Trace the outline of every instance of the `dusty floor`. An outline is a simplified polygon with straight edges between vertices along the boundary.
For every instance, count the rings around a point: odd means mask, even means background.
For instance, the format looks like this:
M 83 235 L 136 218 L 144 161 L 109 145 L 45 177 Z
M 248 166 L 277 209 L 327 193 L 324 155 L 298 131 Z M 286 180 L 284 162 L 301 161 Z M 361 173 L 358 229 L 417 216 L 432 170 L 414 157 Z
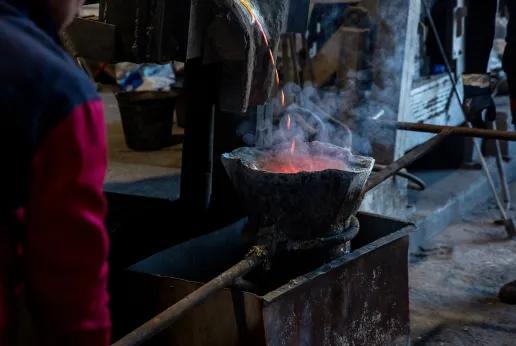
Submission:
M 104 102 L 108 135 L 109 163 L 105 188 L 106 192 L 112 192 L 174 200 L 179 197 L 179 181 L 181 162 L 182 145 L 178 144 L 158 151 L 138 152 L 131 150 L 126 146 L 121 120 L 118 104 L 114 95 L 111 90 L 107 89 L 101 92 Z M 182 130 L 174 125 L 173 134 L 178 135 L 182 134 Z
M 412 341 L 414 345 L 516 345 L 516 306 L 502 305 L 496 298 L 498 290 L 503 284 L 516 279 L 516 241 L 507 239 L 503 227 L 493 225 L 492 220 L 498 216 L 493 201 L 480 205 L 475 212 L 464 216 L 462 222 L 452 225 L 435 240 L 434 245 L 423 250 L 421 254 L 412 258 L 410 275 Z M 511 186 L 513 196 L 516 196 L 516 183 Z M 516 217 L 516 212 L 512 210 L 512 215 Z

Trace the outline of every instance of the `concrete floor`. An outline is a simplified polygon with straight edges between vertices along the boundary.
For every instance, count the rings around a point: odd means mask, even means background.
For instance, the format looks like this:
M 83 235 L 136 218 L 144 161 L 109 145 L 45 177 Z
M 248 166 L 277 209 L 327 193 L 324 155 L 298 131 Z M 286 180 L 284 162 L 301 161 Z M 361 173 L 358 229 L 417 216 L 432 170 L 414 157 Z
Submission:
M 105 191 L 110 192 L 172 200 L 179 198 L 179 181 L 181 169 L 182 149 L 181 144 L 155 151 L 147 152 L 137 152 L 130 149 L 126 145 L 117 101 L 111 90 L 107 89 L 101 92 L 105 108 L 109 150 L 109 165 L 105 187 Z M 175 126 L 172 133 L 178 135 L 182 133 L 182 129 Z
M 503 284 L 516 279 L 516 241 L 507 239 L 503 227 L 493 225 L 492 221 L 498 217 L 493 200 L 480 204 L 473 212 L 463 215 L 461 222 L 451 225 L 418 255 L 412 256 L 410 270 L 412 340 L 414 345 L 516 345 L 516 306 L 502 305 L 496 298 L 498 290 Z M 511 188 L 513 196 L 516 196 L 516 183 Z M 514 210 L 511 215 L 516 216 Z

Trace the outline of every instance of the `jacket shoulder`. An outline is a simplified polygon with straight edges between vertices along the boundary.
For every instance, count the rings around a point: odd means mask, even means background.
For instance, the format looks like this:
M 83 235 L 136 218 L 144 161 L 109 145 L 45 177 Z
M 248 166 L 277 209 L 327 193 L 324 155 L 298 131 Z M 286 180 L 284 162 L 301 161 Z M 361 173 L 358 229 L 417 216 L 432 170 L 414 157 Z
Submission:
M 10 16 L 4 17 L 0 16 L 0 46 L 2 50 L 0 57 L 0 107 L 17 122 L 21 121 L 30 128 L 32 134 L 36 135 L 35 142 L 65 117 L 78 105 L 98 98 L 95 88 L 84 72 L 80 69 L 54 39 L 43 31 L 27 18 Z

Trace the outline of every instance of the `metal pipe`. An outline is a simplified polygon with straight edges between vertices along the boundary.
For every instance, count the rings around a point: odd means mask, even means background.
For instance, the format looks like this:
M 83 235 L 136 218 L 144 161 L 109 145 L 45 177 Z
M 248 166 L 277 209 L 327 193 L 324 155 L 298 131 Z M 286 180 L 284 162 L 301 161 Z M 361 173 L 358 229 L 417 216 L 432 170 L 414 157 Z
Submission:
M 498 138 L 495 142 L 496 158 L 496 162 L 498 169 L 499 176 L 500 182 L 502 189 L 503 196 L 506 207 L 507 213 L 509 213 L 511 206 L 511 195 L 510 191 L 507 177 L 503 160 L 501 146 Z M 491 125 L 493 130 L 497 130 L 497 126 L 496 122 L 492 122 Z
M 163 331 L 184 315 L 188 311 L 204 302 L 209 297 L 220 290 L 230 285 L 237 279 L 245 275 L 255 268 L 262 264 L 268 256 L 267 248 L 256 246 L 251 251 L 246 258 L 231 268 L 181 300 L 135 330 L 112 345 L 113 346 L 131 346 L 140 345 L 147 341 L 154 336 Z
M 391 126 L 401 130 L 416 132 L 433 133 L 439 134 L 444 130 L 451 130 L 450 136 L 474 137 L 475 138 L 492 139 L 510 141 L 516 141 L 516 132 L 503 131 L 492 129 L 483 129 L 464 127 L 460 127 L 444 126 L 427 124 L 403 122 L 380 122 L 388 127 Z

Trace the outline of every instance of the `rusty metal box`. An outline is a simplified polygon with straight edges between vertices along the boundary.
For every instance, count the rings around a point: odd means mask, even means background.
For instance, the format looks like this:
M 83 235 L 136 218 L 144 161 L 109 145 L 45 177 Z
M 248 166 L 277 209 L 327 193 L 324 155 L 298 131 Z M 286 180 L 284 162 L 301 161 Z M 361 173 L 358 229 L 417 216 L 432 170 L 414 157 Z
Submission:
M 409 340 L 408 241 L 408 235 L 412 226 L 403 222 L 369 214 L 359 214 L 361 232 L 352 245 L 352 252 L 306 274 L 287 280 L 283 285 L 263 294 L 255 294 L 241 291 L 236 288 L 223 290 L 184 316 L 179 322 L 151 341 L 150 345 L 213 346 L 244 345 L 328 345 L 407 345 Z M 113 287 L 113 313 L 115 338 L 120 337 L 174 303 L 239 260 L 248 249 L 240 242 L 244 221 L 228 228 L 174 247 L 151 257 L 129 268 L 126 276 Z

